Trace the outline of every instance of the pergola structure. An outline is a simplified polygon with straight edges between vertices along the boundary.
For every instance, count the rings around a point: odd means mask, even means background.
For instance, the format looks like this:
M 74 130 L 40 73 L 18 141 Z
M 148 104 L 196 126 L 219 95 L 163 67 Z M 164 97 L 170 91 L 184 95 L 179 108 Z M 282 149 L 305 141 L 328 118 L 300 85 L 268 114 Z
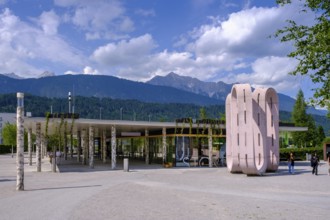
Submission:
M 106 163 L 106 144 L 110 141 L 111 151 L 111 169 L 116 169 L 118 155 L 116 155 L 118 142 L 117 140 L 124 138 L 134 138 L 139 137 L 145 139 L 145 163 L 149 165 L 149 138 L 161 138 L 162 150 L 162 159 L 166 162 L 167 138 L 172 137 L 203 137 L 208 139 L 208 158 L 212 158 L 213 153 L 212 148 L 214 144 L 213 139 L 217 137 L 225 137 L 225 125 L 220 123 L 216 129 L 223 129 L 224 133 L 220 134 L 214 132 L 214 126 L 207 124 L 199 125 L 195 123 L 158 122 L 142 121 L 110 120 L 86 119 L 76 119 L 66 118 L 68 119 L 54 118 L 48 119 L 40 117 L 25 117 L 24 122 L 24 127 L 28 132 L 29 165 L 32 165 L 32 133 L 36 134 L 37 164 L 37 170 L 40 171 L 41 163 L 39 159 L 42 155 L 46 155 L 47 141 L 45 138 L 46 126 L 49 134 L 53 134 L 58 131 L 61 121 L 67 124 L 67 136 L 74 136 L 78 141 L 78 148 L 83 151 L 77 151 L 77 161 L 83 164 L 88 164 L 92 169 L 94 165 L 94 139 L 97 138 L 101 140 L 100 143 L 102 151 L 102 159 Z M 280 126 L 279 131 L 304 131 L 306 128 L 287 126 Z M 205 134 L 196 134 L 196 129 L 201 128 L 205 129 Z M 177 129 L 185 129 L 185 132 L 176 132 Z M 193 129 L 192 133 L 187 132 L 189 129 Z M 208 165 L 212 168 L 212 162 Z M 71 146 L 68 142 L 67 146 Z
M 52 134 L 59 131 L 60 124 L 66 123 L 67 131 L 66 136 L 75 136 L 78 141 L 78 148 L 82 148 L 82 154 L 80 155 L 78 150 L 77 160 L 83 164 L 89 163 L 90 168 L 94 167 L 94 139 L 97 138 L 101 140 L 100 143 L 102 151 L 102 157 L 105 162 L 106 158 L 106 143 L 110 141 L 111 149 L 111 168 L 115 170 L 117 162 L 117 154 L 116 156 L 118 141 L 116 140 L 123 138 L 133 138 L 140 137 L 145 139 L 145 163 L 149 165 L 149 138 L 162 138 L 162 153 L 163 161 L 166 161 L 167 139 L 169 137 L 208 137 L 208 154 L 209 158 L 212 158 L 212 151 L 213 143 L 212 139 L 216 137 L 226 137 L 222 134 L 220 135 L 213 132 L 214 127 L 210 124 L 199 125 L 195 123 L 189 123 L 137 121 L 113 120 L 84 119 L 60 118 L 56 118 L 26 117 L 24 121 L 24 126 L 28 133 L 28 145 L 30 150 L 32 143 L 31 133 L 36 134 L 36 149 L 40 149 L 41 154 L 45 154 L 46 144 L 45 133 Z M 205 130 L 204 134 L 189 133 L 188 130 L 192 130 L 201 129 L 201 125 Z M 216 128 L 225 130 L 225 124 L 219 124 Z M 39 167 L 38 160 L 41 156 L 37 154 L 37 167 Z M 32 163 L 32 156 L 30 156 L 30 163 Z M 177 128 L 181 130 L 180 132 L 176 132 Z M 31 150 L 28 155 L 32 155 Z M 210 162 L 209 164 L 210 168 L 212 165 Z

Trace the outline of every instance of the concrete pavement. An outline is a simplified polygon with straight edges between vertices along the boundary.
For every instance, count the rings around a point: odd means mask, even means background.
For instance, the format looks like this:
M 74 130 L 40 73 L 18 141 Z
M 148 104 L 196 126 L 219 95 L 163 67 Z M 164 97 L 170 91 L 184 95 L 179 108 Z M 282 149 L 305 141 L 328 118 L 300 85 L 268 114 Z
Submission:
M 91 169 L 87 166 L 77 165 L 75 161 L 67 161 L 59 166 L 61 172 L 57 173 L 50 172 L 50 165 L 47 158 L 43 160 L 41 173 L 36 172 L 36 165 L 29 166 L 25 157 L 25 191 L 16 192 L 16 160 L 9 155 L 0 155 L 0 219 L 4 220 L 11 219 L 62 219 L 166 219 L 291 219 L 325 219 L 329 216 L 330 200 L 330 178 L 327 174 L 327 165 L 319 166 L 319 176 L 312 175 L 309 162 L 296 162 L 296 173 L 292 175 L 288 174 L 285 164 L 281 165 L 278 172 L 267 174 L 261 177 L 248 177 L 243 174 L 229 174 L 226 168 L 179 168 L 165 169 L 158 165 L 147 166 L 142 164 L 131 164 L 129 172 L 124 172 L 119 165 L 117 170 L 111 170 L 111 164 L 95 163 L 95 168 Z

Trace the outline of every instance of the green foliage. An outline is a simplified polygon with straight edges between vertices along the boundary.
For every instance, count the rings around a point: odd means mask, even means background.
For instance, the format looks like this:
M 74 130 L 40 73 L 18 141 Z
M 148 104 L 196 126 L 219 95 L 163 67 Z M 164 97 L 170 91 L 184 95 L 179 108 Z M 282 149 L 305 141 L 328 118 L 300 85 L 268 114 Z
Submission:
M 151 120 L 165 122 L 174 121 L 179 118 L 188 118 L 197 119 L 201 117 L 201 116 L 216 119 L 220 116 L 220 120 L 225 119 L 225 107 L 222 105 L 201 106 L 193 104 L 188 104 L 170 103 L 164 104 L 143 102 L 135 100 L 122 100 L 107 98 L 84 97 L 78 96 L 75 99 L 75 113 L 79 114 L 80 118 L 99 119 L 100 117 L 100 107 L 102 107 L 102 119 L 111 120 L 116 120 L 120 119 L 120 108 L 123 108 L 123 120 L 133 120 L 134 112 L 136 113 L 136 121 L 149 121 L 149 115 Z M 32 117 L 46 117 L 47 122 L 47 112 L 50 112 L 51 105 L 55 116 L 61 116 L 57 113 L 65 113 L 67 109 L 67 98 L 46 98 L 25 94 L 25 112 L 32 112 Z M 17 97 L 13 94 L 7 94 L 5 95 L 0 95 L 0 112 L 16 112 Z M 321 125 L 327 134 L 329 134 L 330 128 L 330 120 L 328 120 L 323 116 L 313 115 L 317 125 Z M 292 122 L 290 112 L 280 111 L 280 120 L 283 122 Z M 48 126 L 45 127 L 45 132 L 48 133 Z M 71 128 L 74 123 L 74 119 L 72 119 Z M 49 120 L 53 117 L 49 116 Z M 202 109 L 202 115 L 200 114 Z
M 2 133 L 3 141 L 4 145 L 15 145 L 16 147 L 16 142 L 17 128 L 15 124 L 5 123 L 4 128 L 3 126 Z
M 322 142 L 323 138 L 325 137 L 324 132 L 323 130 L 317 128 L 314 120 L 312 116 L 307 114 L 306 113 L 306 108 L 307 106 L 304 100 L 304 96 L 302 91 L 300 90 L 299 90 L 292 114 L 292 119 L 295 125 L 295 126 L 308 127 L 308 131 L 304 132 L 292 132 L 292 136 L 294 144 L 297 146 L 301 147 L 306 146 L 310 147 L 311 146 L 319 146 Z
M 321 147 L 311 147 L 307 148 L 280 148 L 280 158 L 281 160 L 285 160 L 287 159 L 290 152 L 292 152 L 297 160 L 306 160 L 306 153 L 311 154 L 315 152 L 319 155 L 320 159 L 323 159 L 323 148 Z
M 16 146 L 13 146 L 13 147 L 10 145 L 0 145 L 0 154 L 4 154 L 11 153 L 11 152 L 13 148 L 14 154 L 16 151 Z
M 282 42 L 294 42 L 295 50 L 288 54 L 289 57 L 296 58 L 299 62 L 295 70 L 290 73 L 297 76 L 299 74 L 304 75 L 308 75 L 314 83 L 321 85 L 314 90 L 314 99 L 312 100 L 312 104 L 316 104 L 321 106 L 326 107 L 330 110 L 330 79 L 329 75 L 330 65 L 330 0 L 305 0 L 301 11 L 304 12 L 311 11 L 315 13 L 315 24 L 309 26 L 297 24 L 295 21 L 289 20 L 288 22 L 288 26 L 276 32 L 275 36 L 280 38 Z M 292 2 L 289 0 L 276 0 L 280 4 L 288 4 Z

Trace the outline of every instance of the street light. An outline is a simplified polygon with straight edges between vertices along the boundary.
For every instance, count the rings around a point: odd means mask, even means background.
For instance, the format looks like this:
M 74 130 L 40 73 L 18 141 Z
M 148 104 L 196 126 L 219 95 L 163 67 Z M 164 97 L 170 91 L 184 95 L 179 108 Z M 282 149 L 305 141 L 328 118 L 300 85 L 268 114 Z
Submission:
M 71 92 L 68 92 L 68 96 L 69 106 L 69 113 L 71 113 Z

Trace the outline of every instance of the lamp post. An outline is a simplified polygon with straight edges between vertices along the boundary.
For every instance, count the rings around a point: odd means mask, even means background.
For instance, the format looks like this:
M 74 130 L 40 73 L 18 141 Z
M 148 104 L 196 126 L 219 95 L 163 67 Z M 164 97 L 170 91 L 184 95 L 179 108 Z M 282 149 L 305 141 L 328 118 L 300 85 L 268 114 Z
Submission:
M 120 111 L 120 120 L 123 120 L 123 108 L 121 106 Z
M 69 113 L 71 113 L 71 92 L 68 92 L 68 96 L 69 108 Z
M 24 189 L 24 93 L 17 93 L 17 141 L 16 139 L 17 145 L 17 152 L 16 159 L 17 173 L 16 190 L 19 191 L 23 191 Z

